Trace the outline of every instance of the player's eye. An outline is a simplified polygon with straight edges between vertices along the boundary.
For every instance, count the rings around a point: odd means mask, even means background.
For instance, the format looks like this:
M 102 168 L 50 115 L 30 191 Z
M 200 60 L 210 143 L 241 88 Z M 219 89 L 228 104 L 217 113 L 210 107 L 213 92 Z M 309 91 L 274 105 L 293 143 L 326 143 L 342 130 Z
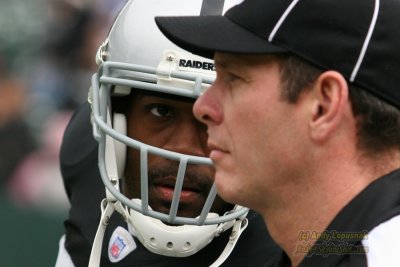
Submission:
M 148 108 L 152 114 L 158 117 L 161 117 L 172 116 L 172 114 L 171 107 L 167 106 L 168 105 L 158 104 L 152 104 L 148 106 Z

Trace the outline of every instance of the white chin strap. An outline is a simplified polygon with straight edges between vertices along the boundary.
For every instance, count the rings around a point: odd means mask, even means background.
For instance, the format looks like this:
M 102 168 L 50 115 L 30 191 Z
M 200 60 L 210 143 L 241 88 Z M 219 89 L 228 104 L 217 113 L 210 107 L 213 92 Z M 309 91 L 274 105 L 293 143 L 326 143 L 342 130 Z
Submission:
M 147 249 L 154 253 L 172 257 L 186 257 L 194 254 L 211 242 L 215 235 L 218 225 L 203 225 L 199 226 L 195 225 L 180 225 L 176 226 L 164 224 L 161 220 L 146 216 L 139 212 L 132 209 L 130 209 L 130 220 L 128 224 L 129 231 L 132 235 L 136 236 Z M 215 213 L 210 213 L 207 218 L 215 218 L 220 216 Z M 133 199 L 139 204 L 141 204 L 140 199 Z
M 245 230 L 247 223 L 247 219 L 241 218 L 238 220 L 232 220 L 224 223 L 198 226 L 199 225 L 168 225 L 157 219 L 147 216 L 146 216 L 139 212 L 132 209 L 130 211 L 130 220 L 128 224 L 129 230 L 131 234 L 137 237 L 146 248 L 154 253 L 172 257 L 186 257 L 195 254 L 211 242 L 214 238 L 234 226 L 237 221 L 237 226 L 242 226 L 238 221 L 244 221 L 243 227 L 238 230 Z M 217 213 L 209 213 L 207 219 L 220 217 Z M 135 198 L 134 201 L 141 205 L 141 200 Z M 235 209 L 240 208 L 237 205 Z
M 245 217 L 247 214 L 234 221 L 225 223 L 219 226 L 212 225 L 196 226 L 167 226 L 159 220 L 150 217 L 153 225 L 147 224 L 148 228 L 146 231 L 146 225 L 137 230 L 133 230 L 128 222 L 129 229 L 132 234 L 138 237 L 144 246 L 154 253 L 160 254 L 160 250 L 157 249 L 157 244 L 162 244 L 162 242 L 166 242 L 166 247 L 170 246 L 169 239 L 170 235 L 178 234 L 187 239 L 188 237 L 195 241 L 190 235 L 195 234 L 195 238 L 201 238 L 206 243 L 200 247 L 189 246 L 184 242 L 172 244 L 170 248 L 170 252 L 166 251 L 163 255 L 179 257 L 189 256 L 197 252 L 211 241 L 215 237 L 219 235 L 232 225 L 232 231 L 227 244 L 219 257 L 210 267 L 218 267 L 227 259 L 233 250 L 241 234 L 248 227 L 248 221 Z M 105 231 L 112 214 L 116 210 L 125 214 L 124 217 L 127 218 L 127 213 L 125 209 L 123 209 L 120 202 L 113 202 L 103 199 L 101 206 L 101 219 L 95 237 L 90 256 L 89 267 L 96 267 L 100 266 L 101 253 L 103 240 Z M 152 240 L 152 233 L 150 229 L 156 225 L 165 229 L 165 235 L 158 236 L 156 241 Z M 185 253 L 178 253 L 173 251 L 174 246 L 180 246 Z M 135 211 L 130 210 L 134 212 L 135 220 L 145 216 Z M 194 227 L 201 227 L 202 231 L 193 231 Z M 179 233 L 178 228 L 188 230 L 181 233 Z M 205 234 L 210 233 L 210 229 L 214 232 L 211 235 L 201 236 Z M 144 222 L 148 223 L 149 221 L 147 217 Z M 140 235 L 138 235 L 138 230 L 140 230 Z M 161 231 L 157 230 L 158 234 Z M 215 216 L 219 215 L 211 215 Z
M 239 238 L 243 231 L 247 228 L 248 224 L 248 219 L 246 218 L 242 218 L 235 221 L 233 227 L 232 226 L 232 231 L 229 237 L 229 240 L 223 251 L 219 257 L 214 263 L 209 266 L 211 267 L 217 267 L 224 263 L 225 261 L 229 256 L 233 250 Z

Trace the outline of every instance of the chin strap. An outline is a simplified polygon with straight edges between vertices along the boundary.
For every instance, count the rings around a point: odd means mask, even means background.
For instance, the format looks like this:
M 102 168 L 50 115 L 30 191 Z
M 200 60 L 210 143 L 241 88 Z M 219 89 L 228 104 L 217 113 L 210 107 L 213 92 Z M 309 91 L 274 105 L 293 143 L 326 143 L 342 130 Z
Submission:
M 89 267 L 96 267 L 100 266 L 102 246 L 105 231 L 111 216 L 115 210 L 119 211 L 122 214 L 124 214 L 124 210 L 121 203 L 111 194 L 106 187 L 106 198 L 102 200 L 101 205 L 101 217 L 92 248 L 89 263 Z M 109 135 L 105 135 L 105 144 L 106 148 L 105 155 L 105 161 L 108 178 L 117 190 L 119 189 L 119 183 L 117 165 L 115 154 L 115 146 L 114 141 Z M 109 110 L 107 110 L 107 123 L 111 128 L 111 119 Z
M 229 240 L 224 250 L 219 257 L 210 267 L 217 267 L 224 263 L 225 261 L 229 256 L 233 250 L 239 238 L 243 231 L 247 228 L 248 224 L 248 219 L 246 218 L 241 218 L 236 221 L 233 226 L 232 229 L 231 236 L 230 234 Z
M 115 210 L 113 203 L 112 203 L 106 200 L 108 199 L 104 199 L 101 203 L 101 208 L 102 214 L 98 228 L 96 234 L 92 248 L 88 267 L 96 267 L 100 266 L 101 255 L 102 247 L 103 240 L 105 231 L 111 216 Z
M 105 198 L 101 203 L 101 210 L 102 214 L 98 228 L 96 234 L 92 248 L 88 267 L 96 267 L 100 266 L 103 239 L 104 237 L 105 231 L 111 216 L 115 210 L 114 203 L 110 202 Z M 247 228 L 248 224 L 248 218 L 239 218 L 234 224 L 228 242 L 223 251 L 219 257 L 210 267 L 217 267 L 224 263 L 230 255 L 243 231 Z

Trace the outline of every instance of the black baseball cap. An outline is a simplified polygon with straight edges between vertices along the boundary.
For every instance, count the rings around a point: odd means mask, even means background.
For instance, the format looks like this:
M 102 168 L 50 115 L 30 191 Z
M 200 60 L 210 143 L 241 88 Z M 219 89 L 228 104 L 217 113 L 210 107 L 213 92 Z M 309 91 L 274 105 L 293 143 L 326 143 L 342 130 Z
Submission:
M 177 45 L 186 50 L 204 57 L 212 58 L 215 52 L 254 54 L 264 54 L 291 53 L 323 69 L 337 70 L 349 81 L 386 101 L 400 108 L 400 0 L 246 0 L 227 11 L 224 16 L 199 16 L 155 17 L 156 23 L 165 36 Z

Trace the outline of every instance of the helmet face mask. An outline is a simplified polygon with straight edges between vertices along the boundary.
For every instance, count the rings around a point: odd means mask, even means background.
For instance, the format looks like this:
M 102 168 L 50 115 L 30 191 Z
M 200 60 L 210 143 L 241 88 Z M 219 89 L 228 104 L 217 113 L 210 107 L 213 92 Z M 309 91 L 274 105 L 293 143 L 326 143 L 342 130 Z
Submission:
M 99 143 L 99 169 L 106 188 L 108 202 L 115 204 L 117 210 L 125 219 L 131 232 L 151 251 L 159 254 L 180 257 L 192 255 L 209 243 L 213 238 L 231 227 L 238 218 L 244 219 L 249 209 L 224 203 L 217 195 L 213 181 L 214 169 L 208 156 L 206 128 L 194 119 L 192 112 L 193 101 L 214 81 L 215 75 L 212 61 L 193 55 L 178 48 L 167 40 L 159 31 L 154 22 L 154 16 L 176 14 L 172 7 L 182 7 L 182 14 L 194 14 L 203 1 L 156 0 L 137 0 L 128 2 L 117 18 L 109 34 L 108 38 L 100 48 L 97 57 L 100 69 L 92 78 L 92 85 L 89 97 L 92 107 L 92 120 L 94 137 Z M 145 29 L 137 29 L 138 25 L 144 25 Z
M 193 99 L 190 99 L 168 95 L 163 95 L 136 90 L 129 100 L 127 131 L 128 136 L 143 143 L 175 152 L 193 154 L 200 156 L 208 155 L 206 127 L 196 121 L 192 113 Z M 179 166 L 179 162 L 160 156 L 149 154 L 147 158 L 148 179 L 147 183 L 149 206 L 154 210 L 168 214 L 170 209 Z M 194 218 L 199 216 L 213 183 L 214 170 L 213 166 L 202 164 L 188 164 L 185 173 L 177 216 Z M 128 198 L 140 198 L 141 194 L 140 171 L 140 150 L 128 148 L 126 169 L 123 179 L 122 190 Z M 228 205 L 217 196 L 210 211 L 216 212 L 222 215 L 227 211 L 232 209 L 232 205 Z

